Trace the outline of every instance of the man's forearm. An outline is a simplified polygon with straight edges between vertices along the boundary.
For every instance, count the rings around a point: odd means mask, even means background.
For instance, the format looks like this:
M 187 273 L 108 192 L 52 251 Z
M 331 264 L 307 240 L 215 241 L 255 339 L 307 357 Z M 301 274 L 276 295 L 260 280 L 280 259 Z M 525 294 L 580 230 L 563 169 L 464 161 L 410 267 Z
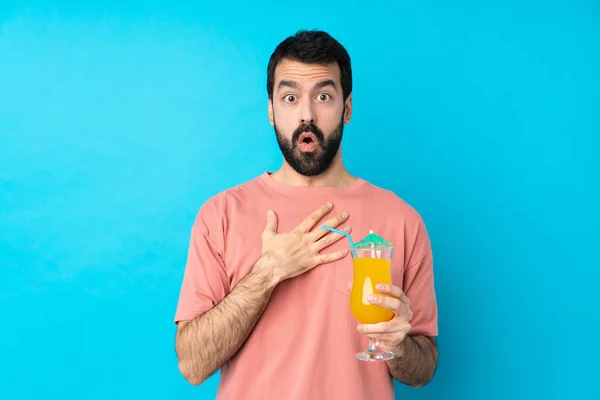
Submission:
M 387 361 L 388 368 L 393 377 L 399 381 L 413 387 L 420 387 L 426 385 L 432 378 L 436 369 L 438 358 L 438 351 L 433 339 L 420 335 L 409 336 L 408 334 L 397 351 L 398 357 L 391 360 Z
M 178 331 L 176 341 L 176 350 L 179 360 L 179 368 L 186 379 L 192 384 L 199 385 L 211 375 L 236 353 L 248 337 L 264 310 L 276 285 L 276 280 L 271 271 L 271 266 L 263 264 L 259 261 L 251 270 L 220 303 L 210 310 L 182 326 Z

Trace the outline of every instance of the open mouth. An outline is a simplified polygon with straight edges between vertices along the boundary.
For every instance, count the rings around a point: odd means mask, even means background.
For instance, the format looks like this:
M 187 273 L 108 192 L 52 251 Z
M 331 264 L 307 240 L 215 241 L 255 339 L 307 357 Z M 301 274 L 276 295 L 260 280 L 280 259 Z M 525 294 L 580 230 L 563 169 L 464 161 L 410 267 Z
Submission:
M 298 142 L 300 144 L 310 144 L 317 143 L 317 140 L 314 134 L 310 132 L 306 132 L 301 135 L 300 136 Z
M 316 149 L 318 142 L 316 137 L 313 133 L 309 132 L 304 132 L 298 139 L 298 148 L 303 152 L 312 152 Z

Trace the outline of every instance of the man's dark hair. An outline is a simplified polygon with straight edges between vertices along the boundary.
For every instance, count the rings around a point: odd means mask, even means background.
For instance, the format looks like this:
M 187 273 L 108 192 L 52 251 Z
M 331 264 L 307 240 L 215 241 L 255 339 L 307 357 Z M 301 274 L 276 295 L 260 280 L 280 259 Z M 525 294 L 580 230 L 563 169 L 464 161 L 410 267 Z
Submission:
M 272 100 L 273 96 L 275 68 L 283 59 L 309 64 L 326 64 L 337 63 L 341 72 L 341 82 L 344 101 L 352 91 L 352 76 L 350 56 L 346 50 L 340 43 L 327 33 L 319 30 L 301 30 L 294 35 L 287 38 L 280 43 L 276 48 L 270 58 L 267 70 L 267 86 L 268 98 Z

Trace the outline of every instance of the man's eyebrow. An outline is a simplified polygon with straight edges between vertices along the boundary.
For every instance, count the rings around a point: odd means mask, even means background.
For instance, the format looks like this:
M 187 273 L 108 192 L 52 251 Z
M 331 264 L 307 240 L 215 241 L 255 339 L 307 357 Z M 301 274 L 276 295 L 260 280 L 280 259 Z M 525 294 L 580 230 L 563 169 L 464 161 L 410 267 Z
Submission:
M 321 89 L 328 86 L 332 86 L 335 90 L 336 86 L 336 85 L 334 81 L 330 79 L 319 82 L 316 86 L 316 89 Z
M 285 87 L 296 88 L 297 86 L 296 82 L 288 80 L 283 80 L 279 82 L 278 87 L 279 88 Z

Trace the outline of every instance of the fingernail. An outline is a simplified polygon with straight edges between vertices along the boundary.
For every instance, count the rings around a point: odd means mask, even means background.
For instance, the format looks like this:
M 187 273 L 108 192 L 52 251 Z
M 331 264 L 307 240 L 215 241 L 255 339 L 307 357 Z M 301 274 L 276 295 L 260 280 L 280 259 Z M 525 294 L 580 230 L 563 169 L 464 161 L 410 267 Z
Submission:
M 346 232 L 350 232 L 351 228 L 349 227 L 345 227 L 344 230 Z
M 344 211 L 341 215 L 341 217 L 345 219 L 346 217 L 347 219 L 347 213 L 345 212 Z
M 372 302 L 376 301 L 377 300 L 377 296 L 375 295 L 369 295 L 368 298 L 369 301 Z
M 378 284 L 377 286 L 376 284 L 376 289 L 381 291 L 384 290 L 385 290 L 385 285 L 383 284 Z
M 331 202 L 327 202 L 329 203 L 326 203 L 327 207 L 331 209 L 333 206 Z
M 348 254 L 348 249 L 343 249 L 342 252 L 345 256 L 346 255 Z

